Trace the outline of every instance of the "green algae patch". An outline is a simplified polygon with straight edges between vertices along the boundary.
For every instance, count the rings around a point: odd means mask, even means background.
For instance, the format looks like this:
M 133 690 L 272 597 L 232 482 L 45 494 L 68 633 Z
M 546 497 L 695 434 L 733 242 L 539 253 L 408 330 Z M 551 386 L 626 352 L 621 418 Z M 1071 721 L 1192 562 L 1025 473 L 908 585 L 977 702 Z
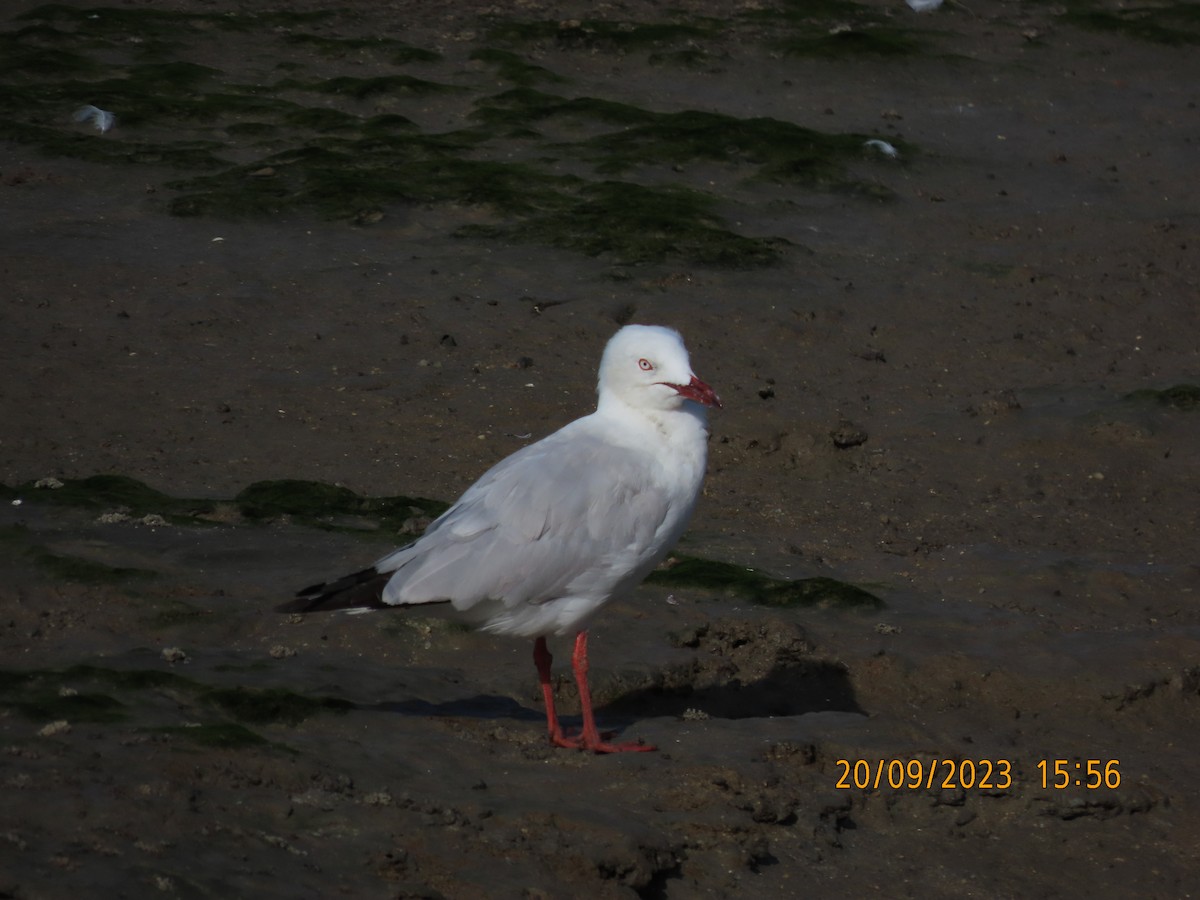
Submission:
M 217 723 L 180 726 L 167 726 L 146 730 L 154 733 L 183 738 L 200 746 L 215 749 L 243 749 L 257 747 L 278 746 L 242 725 L 237 723 Z
M 38 673 L 43 677 L 54 677 L 64 684 L 87 680 L 103 683 L 114 689 L 131 691 L 150 690 L 197 690 L 201 687 L 198 682 L 169 670 L 155 669 L 116 669 L 86 664 L 79 664 L 51 673 Z
M 171 709 L 193 707 L 189 717 L 197 717 L 198 710 L 217 711 L 232 720 L 199 725 L 142 726 L 141 731 L 177 735 L 206 746 L 235 748 L 270 743 L 244 725 L 284 724 L 292 727 L 321 712 L 344 713 L 355 708 L 351 702 L 331 697 L 306 697 L 281 688 L 262 689 L 211 687 L 164 669 L 114 669 L 81 663 L 64 669 L 32 670 L 0 669 L 0 707 L 35 722 L 61 721 L 114 724 L 161 714 L 162 699 L 150 703 L 146 693 L 165 694 Z
M 175 503 L 169 496 L 135 479 L 121 475 L 101 474 L 82 479 L 64 479 L 54 487 L 41 483 L 32 483 L 22 486 L 27 493 L 36 493 L 37 501 L 61 505 L 102 509 L 116 507 L 123 507 L 134 513 L 142 514 L 160 511 Z
M 32 146 L 48 155 L 113 165 L 164 165 L 195 170 L 215 169 L 224 164 L 216 154 L 223 147 L 219 142 L 208 140 L 172 140 L 156 142 L 128 141 L 106 136 L 102 139 L 86 134 L 43 125 L 14 121 L 7 124 L 5 138 Z M 67 101 L 67 105 L 74 105 L 81 101 Z
M 655 113 L 629 104 L 587 96 L 570 98 L 525 87 L 518 87 L 478 101 L 472 118 L 503 132 L 522 134 L 533 134 L 532 125 L 554 117 L 596 122 L 618 126 L 627 126 L 654 121 Z
M 410 496 L 366 497 L 344 487 L 314 481 L 290 479 L 257 482 L 240 491 L 232 501 L 202 500 L 172 497 L 130 477 L 116 475 L 99 475 L 81 479 L 51 480 L 27 483 L 16 488 L 0 485 L 0 497 L 99 511 L 118 511 L 132 518 L 156 514 L 178 524 L 211 526 L 221 507 L 233 506 L 237 514 L 251 521 L 270 521 L 286 517 L 323 528 L 339 527 L 339 521 L 351 519 L 361 524 L 368 521 L 372 527 L 400 529 L 413 516 L 435 518 L 449 507 L 442 501 Z M 51 552 L 33 543 L 30 532 L 19 525 L 0 529 L 0 542 L 30 552 L 39 564 L 67 579 L 104 582 L 155 575 L 149 570 L 113 567 Z M 162 611 L 163 624 L 180 624 L 209 614 L 179 602 L 177 609 Z
M 360 124 L 358 117 L 339 110 L 313 107 L 299 107 L 284 114 L 283 120 L 286 125 L 318 132 L 348 132 L 356 130 Z
M 215 665 L 212 670 L 220 672 L 260 674 L 271 670 L 274 666 L 262 660 L 243 664 L 236 664 L 230 663 Z
M 741 597 L 762 605 L 777 607 L 799 607 L 873 609 L 883 608 L 884 604 L 880 598 L 858 587 L 826 577 L 791 580 L 773 578 L 748 567 L 690 556 L 672 555 L 665 566 L 651 573 L 645 581 L 666 586 L 706 588 Z
M 846 160 L 862 157 L 864 144 L 871 136 L 863 134 L 828 134 L 769 117 L 743 119 L 704 111 L 689 110 L 668 114 L 657 114 L 649 121 L 591 139 L 587 144 L 603 160 L 600 171 L 621 172 L 638 165 L 655 164 L 681 165 L 698 160 L 743 164 L 756 169 L 755 179 L 778 182 L 797 182 L 817 186 L 840 186 L 850 181 L 845 168 Z M 913 148 L 906 145 L 898 149 L 909 154 Z
M 469 132 L 433 136 L 408 132 L 404 118 L 376 118 L 356 124 L 322 113 L 325 122 L 315 123 L 321 130 L 358 128 L 363 137 L 334 135 L 315 139 L 306 147 L 282 151 L 245 166 L 228 169 L 219 174 L 169 182 L 168 187 L 181 192 L 168 207 L 175 216 L 215 215 L 233 218 L 253 217 L 298 208 L 310 209 L 323 218 L 355 220 L 366 210 L 377 209 L 381 204 L 454 203 L 488 206 L 501 215 L 521 216 L 544 202 L 556 202 L 556 188 L 563 181 L 530 165 L 464 157 L 482 138 Z
M 1124 399 L 1129 401 L 1140 402 L 1154 402 L 1160 405 L 1167 406 L 1182 410 L 1192 410 L 1200 406 L 1200 385 L 1181 383 L 1165 389 L 1142 389 L 1127 394 Z
M 655 112 L 627 104 L 593 97 L 566 98 L 522 86 L 480 101 L 472 117 L 492 128 L 516 135 L 535 133 L 534 128 L 545 122 L 579 122 L 593 129 L 595 123 L 615 128 L 575 143 L 559 143 L 555 148 L 591 162 L 599 174 L 618 174 L 650 166 L 683 166 L 697 161 L 726 163 L 747 170 L 746 180 L 794 183 L 822 189 L 844 190 L 860 183 L 847 172 L 847 163 L 863 159 L 865 142 L 875 136 L 857 133 L 826 133 L 770 117 L 743 118 L 701 110 Z M 904 158 L 914 155 L 916 147 L 899 139 L 890 140 Z
M 328 711 L 344 713 L 355 708 L 352 702 L 329 697 L 310 698 L 284 689 L 249 689 L 239 687 L 212 689 L 205 692 L 201 698 L 239 721 L 255 724 L 283 724 L 294 726 L 319 713 Z
M 279 83 L 276 87 L 282 89 L 295 89 L 321 93 L 347 96 L 357 100 L 362 100 L 379 95 L 394 94 L 421 96 L 442 92 L 461 91 L 458 87 L 434 82 L 402 74 L 368 77 L 340 76 L 316 82 L 304 82 L 292 79 Z
M 926 45 L 917 32 L 894 25 L 894 18 L 873 7 L 847 0 L 785 0 L 781 4 L 745 12 L 741 18 L 749 22 L 763 23 L 788 32 L 784 37 L 772 41 L 773 45 L 787 55 L 826 58 L 850 58 L 868 56 L 889 58 L 913 56 L 926 51 Z
M 32 502 L 97 510 L 119 510 L 133 517 L 157 514 L 169 519 L 188 521 L 213 512 L 215 505 L 212 501 L 172 497 L 128 476 L 113 474 L 100 474 L 81 479 L 48 480 L 23 484 L 16 489 L 16 494 Z
M 86 684 L 103 686 L 114 691 L 175 690 L 197 691 L 201 687 L 198 682 L 167 670 L 155 669 L 116 669 L 88 664 L 78 664 L 62 669 L 26 670 L 0 669 L 0 695 L 28 687 L 43 691 L 57 691 L 64 694 L 76 691 L 78 686 Z
M 349 488 L 312 481 L 296 480 L 257 481 L 235 496 L 235 502 L 244 516 L 251 519 L 275 518 L 284 515 L 308 518 L 360 510 L 363 499 Z
M 50 154 L 108 165 L 143 165 L 178 170 L 152 200 L 173 215 L 247 219 L 297 212 L 368 227 L 397 206 L 432 203 L 484 207 L 486 219 L 453 232 L 461 238 L 542 243 L 628 265 L 679 259 L 720 268 L 771 265 L 784 254 L 785 240 L 741 234 L 712 185 L 686 172 L 690 162 L 727 164 L 732 186 L 767 181 L 887 200 L 889 188 L 851 176 L 848 163 L 863 162 L 863 134 L 826 134 L 774 119 L 743 119 L 701 111 L 657 112 L 606 99 L 542 94 L 531 87 L 564 80 L 520 54 L 520 43 L 553 41 L 560 49 L 623 53 L 652 51 L 655 60 L 700 64 L 720 48 L 728 28 L 746 24 L 669 13 L 664 21 L 637 22 L 590 19 L 526 23 L 488 18 L 487 44 L 472 51 L 473 71 L 455 67 L 438 53 L 383 36 L 335 37 L 335 25 L 356 20 L 348 13 L 209 13 L 50 4 L 22 14 L 16 30 L 0 34 L 0 107 L 8 138 Z M 850 15 L 858 28 L 869 13 L 855 4 L 786 5 L 784 23 L 791 29 L 826 15 Z M 455 111 L 475 100 L 470 120 L 434 134 L 416 124 L 442 96 Z M 226 72 L 188 59 L 188 54 L 218 33 L 230 46 Z M 71 116 L 85 104 L 115 113 L 117 125 L 102 134 Z M 515 89 L 493 95 L 486 67 Z M 423 63 L 422 77 L 384 68 Z
M 372 57 L 384 60 L 394 65 L 403 65 L 416 62 L 435 62 L 441 59 L 441 54 L 424 48 L 417 47 L 395 39 L 381 37 L 359 38 L 343 38 L 304 33 L 292 33 L 282 37 L 285 42 L 292 45 L 312 49 L 323 57 L 334 59 Z
M 100 65 L 84 54 L 73 50 L 53 46 L 53 42 L 73 40 L 69 35 L 59 33 L 54 37 L 48 39 L 45 32 L 29 28 L 5 35 L 0 35 L 0 47 L 4 51 L 0 56 L 0 78 L 11 78 L 19 83 L 32 83 L 35 77 L 41 77 L 92 76 L 103 70 Z
M 564 49 L 581 49 L 612 53 L 624 53 L 717 36 L 723 24 L 714 19 L 701 19 L 672 22 L 640 22 L 600 19 L 574 20 L 494 21 L 487 33 L 488 40 L 506 44 L 553 43 Z
M 470 53 L 470 59 L 492 66 L 499 77 L 519 85 L 526 86 L 540 82 L 559 83 L 567 80 L 542 66 L 530 63 L 517 54 L 510 51 L 494 48 L 479 48 Z
M 1200 44 L 1200 7 L 1191 2 L 1137 5 L 1121 7 L 1093 2 L 1069 2 L 1059 16 L 1061 20 L 1076 26 L 1095 31 L 1115 33 L 1158 44 L 1181 47 Z
M 93 693 L 41 693 L 19 700 L 0 700 L 0 705 L 9 708 L 31 721 L 44 722 L 63 720 L 70 722 L 112 723 L 128 719 L 127 706 L 109 695 Z
M 86 31 L 91 35 L 122 43 L 130 41 L 130 36 L 171 38 L 181 32 L 192 31 L 201 35 L 209 35 L 214 28 L 234 32 L 243 32 L 308 25 L 331 18 L 335 14 L 328 11 L 297 12 L 271 11 L 244 13 L 196 13 L 150 8 L 132 9 L 116 7 L 79 7 L 62 4 L 47 4 L 18 15 L 18 20 L 34 20 L 68 25 Z
M 398 527 L 415 515 L 436 516 L 449 507 L 440 501 L 402 496 L 375 498 L 364 497 L 345 487 L 312 481 L 290 479 L 256 482 L 239 493 L 234 501 L 243 515 L 250 520 L 276 519 L 285 516 L 327 528 L 332 519 L 348 516 L 372 518 L 382 526 Z
M 880 598 L 857 586 L 826 577 L 814 577 L 783 582 L 768 587 L 762 599 L 758 601 L 766 605 L 782 607 L 807 606 L 822 608 L 844 608 L 879 609 L 885 605 Z
M 116 670 L 88 665 L 78 665 L 60 670 L 0 670 L 0 707 L 6 707 L 32 721 L 57 721 L 107 723 L 124 721 L 132 715 L 129 704 L 95 688 L 101 687 L 110 691 L 125 692 L 192 684 L 168 672 L 139 670 L 131 671 Z
M 608 254 L 619 264 L 639 264 L 677 256 L 704 265 L 734 268 L 768 265 L 776 261 L 785 242 L 780 239 L 763 239 L 743 237 L 724 227 L 721 219 L 713 213 L 714 200 L 708 195 L 679 186 L 650 187 L 626 182 L 608 181 L 583 185 L 575 202 L 562 210 L 532 218 L 510 230 L 519 239 L 543 242 L 593 256 Z

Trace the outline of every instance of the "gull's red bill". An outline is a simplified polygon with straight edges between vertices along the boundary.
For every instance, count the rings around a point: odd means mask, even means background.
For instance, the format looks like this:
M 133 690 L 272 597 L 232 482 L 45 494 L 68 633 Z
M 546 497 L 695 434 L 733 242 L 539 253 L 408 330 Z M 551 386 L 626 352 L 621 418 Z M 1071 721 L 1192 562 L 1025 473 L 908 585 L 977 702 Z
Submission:
M 722 405 L 718 396 L 710 386 L 697 378 L 693 376 L 687 385 L 670 384 L 680 395 L 703 405 L 720 409 Z

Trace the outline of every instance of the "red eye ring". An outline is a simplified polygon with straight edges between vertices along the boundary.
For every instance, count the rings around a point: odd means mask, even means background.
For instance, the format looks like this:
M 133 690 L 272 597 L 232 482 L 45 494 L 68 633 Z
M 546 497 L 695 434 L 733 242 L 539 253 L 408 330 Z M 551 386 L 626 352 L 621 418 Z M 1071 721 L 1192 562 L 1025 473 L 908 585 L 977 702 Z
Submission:
M 646 358 L 641 358 L 638 362 L 639 368 L 644 371 L 651 371 L 654 369 L 654 365 Z

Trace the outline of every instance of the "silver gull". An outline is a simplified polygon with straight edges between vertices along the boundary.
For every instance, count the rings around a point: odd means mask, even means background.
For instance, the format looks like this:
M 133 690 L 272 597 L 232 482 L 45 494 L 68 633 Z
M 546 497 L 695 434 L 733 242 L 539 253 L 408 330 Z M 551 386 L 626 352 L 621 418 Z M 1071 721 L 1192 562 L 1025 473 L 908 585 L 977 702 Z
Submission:
M 707 437 L 706 407 L 721 407 L 716 392 L 693 373 L 682 337 L 674 330 L 659 326 L 631 325 L 621 328 L 607 343 L 599 368 L 597 409 L 494 465 L 413 543 L 388 554 L 371 567 L 329 583 L 306 588 L 280 610 L 304 613 L 338 609 L 384 609 L 448 603 L 459 616 L 488 632 L 535 638 L 534 657 L 545 702 L 549 736 L 553 745 L 599 752 L 654 750 L 645 743 L 613 743 L 596 728 L 588 683 L 587 622 L 605 603 L 630 591 L 655 568 L 682 535 L 698 498 L 705 470 Z M 566 735 L 555 713 L 547 637 L 576 632 L 572 661 L 581 704 L 581 733 Z

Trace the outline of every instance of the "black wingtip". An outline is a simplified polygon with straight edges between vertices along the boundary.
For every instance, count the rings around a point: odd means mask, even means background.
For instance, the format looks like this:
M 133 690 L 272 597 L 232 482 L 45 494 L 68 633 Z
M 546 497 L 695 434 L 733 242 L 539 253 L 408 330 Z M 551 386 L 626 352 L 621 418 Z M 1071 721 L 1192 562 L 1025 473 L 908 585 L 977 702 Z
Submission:
M 383 589 L 390 577 L 390 573 L 381 573 L 372 567 L 343 577 L 334 582 L 314 584 L 299 591 L 293 599 L 276 607 L 276 611 L 282 613 L 302 613 L 354 609 L 382 609 L 388 607 L 382 600 Z

